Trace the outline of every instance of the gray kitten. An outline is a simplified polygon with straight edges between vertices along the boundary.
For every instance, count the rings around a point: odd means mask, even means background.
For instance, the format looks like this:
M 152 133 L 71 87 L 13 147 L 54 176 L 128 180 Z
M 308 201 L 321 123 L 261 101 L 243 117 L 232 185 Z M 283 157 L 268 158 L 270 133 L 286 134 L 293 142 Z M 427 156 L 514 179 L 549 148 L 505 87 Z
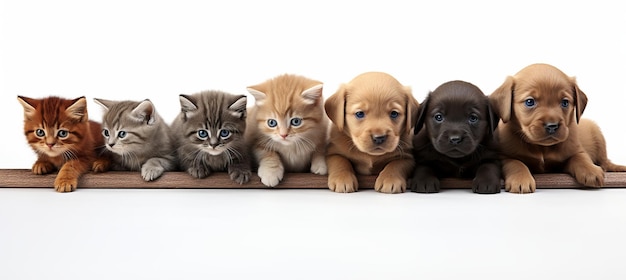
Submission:
M 141 175 L 145 181 L 152 181 L 161 176 L 163 172 L 174 170 L 176 166 L 175 148 L 170 129 L 156 111 L 152 102 L 147 99 L 141 102 L 131 101 L 113 101 L 102 99 L 93 99 L 105 109 L 102 125 L 102 133 L 105 139 L 106 152 L 98 159 L 98 164 L 102 164 L 105 170 L 118 170 L 141 171 Z
M 251 175 L 251 165 L 250 156 L 243 137 L 246 127 L 246 111 L 247 99 L 245 95 L 235 95 L 218 91 L 204 91 L 193 95 L 180 95 L 181 112 L 173 122 L 172 129 L 177 138 L 177 151 L 181 168 L 196 178 L 203 178 L 217 171 L 228 171 L 231 179 L 240 184 L 248 182 Z

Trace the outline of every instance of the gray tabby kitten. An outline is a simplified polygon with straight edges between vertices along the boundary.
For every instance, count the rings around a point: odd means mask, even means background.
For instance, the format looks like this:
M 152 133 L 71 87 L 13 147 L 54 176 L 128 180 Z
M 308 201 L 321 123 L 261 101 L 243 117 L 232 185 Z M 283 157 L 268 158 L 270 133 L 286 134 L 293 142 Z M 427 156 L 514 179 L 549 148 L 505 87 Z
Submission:
M 113 101 L 102 99 L 93 99 L 105 109 L 102 125 L 102 133 L 105 139 L 106 152 L 93 165 L 102 165 L 104 170 L 118 170 L 141 171 L 141 175 L 145 181 L 152 181 L 161 176 L 164 172 L 176 169 L 176 163 L 175 148 L 169 127 L 157 113 L 152 102 L 147 99 L 141 102 L 131 101 Z
M 245 95 L 234 95 L 219 91 L 204 91 L 193 95 L 180 95 L 181 112 L 173 122 L 172 129 L 177 138 L 177 151 L 181 168 L 196 178 L 204 178 L 214 172 L 227 170 L 232 180 L 240 184 L 248 182 L 251 175 L 251 165 L 250 156 L 243 137 L 246 127 L 246 113 L 247 99 Z

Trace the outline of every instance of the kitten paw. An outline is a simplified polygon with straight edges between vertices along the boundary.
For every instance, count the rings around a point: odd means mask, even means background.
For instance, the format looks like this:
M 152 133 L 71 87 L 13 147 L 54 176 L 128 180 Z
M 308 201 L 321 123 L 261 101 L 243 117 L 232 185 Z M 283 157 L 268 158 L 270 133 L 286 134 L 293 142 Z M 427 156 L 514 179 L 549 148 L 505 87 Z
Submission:
M 230 179 L 239 184 L 243 184 L 248 182 L 251 176 L 252 172 L 249 170 L 230 170 L 229 173 Z
M 257 175 L 261 178 L 262 183 L 266 186 L 271 187 L 275 187 L 283 179 L 284 173 L 284 169 L 282 165 L 277 166 L 273 167 L 270 167 L 266 165 L 261 165 L 258 169 Z
M 141 174 L 142 178 L 146 181 L 152 181 L 158 178 L 163 174 L 164 170 L 164 168 L 160 166 L 147 166 L 145 163 L 142 167 Z
M 200 168 L 195 168 L 191 167 L 187 169 L 187 171 L 188 173 L 195 178 L 201 179 L 206 177 L 210 175 L 211 173 L 211 171 L 207 168 L 208 169 Z
M 55 170 L 55 166 L 51 163 L 49 162 L 36 162 L 32 167 L 32 172 L 37 175 L 42 175 L 51 173 Z
M 328 174 L 327 171 L 328 173 L 326 162 L 324 158 L 321 160 L 313 160 L 310 169 L 311 173 L 319 175 L 324 175 Z
M 106 172 L 109 168 L 110 164 L 110 161 L 105 159 L 98 159 L 94 161 L 92 165 L 92 171 L 98 173 L 102 172 Z
M 54 184 L 55 190 L 58 192 L 71 192 L 75 190 L 76 190 L 78 182 L 77 178 L 58 176 L 56 177 Z

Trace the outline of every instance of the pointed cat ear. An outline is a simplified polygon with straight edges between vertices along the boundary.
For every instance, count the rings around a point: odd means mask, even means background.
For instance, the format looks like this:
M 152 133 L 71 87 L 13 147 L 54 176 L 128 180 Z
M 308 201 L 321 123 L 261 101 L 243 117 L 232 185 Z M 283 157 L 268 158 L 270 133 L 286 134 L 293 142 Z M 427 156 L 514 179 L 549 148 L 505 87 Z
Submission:
M 337 92 L 328 98 L 325 102 L 325 110 L 327 115 L 332 122 L 337 126 L 340 131 L 343 131 L 345 114 L 345 99 L 347 88 L 346 90 L 346 85 L 341 85 Z
M 72 104 L 65 110 L 66 114 L 68 117 L 81 122 L 88 122 L 87 105 L 86 99 L 84 96 L 76 99 L 72 100 Z
M 103 109 L 108 110 L 117 102 L 109 100 L 94 98 L 94 102 L 99 105 L 102 106 Z
M 187 118 L 191 116 L 198 108 L 195 104 L 192 97 L 190 96 L 180 94 L 179 98 L 181 107 L 181 111 L 184 115 L 186 119 Z
M 236 96 L 237 99 L 227 108 L 230 112 L 230 114 L 236 117 L 241 118 L 245 118 L 246 116 L 247 97 L 244 95 L 239 95 L 241 96 Z
M 152 125 L 156 120 L 156 116 L 154 107 L 152 102 L 148 99 L 147 99 L 138 104 L 131 112 L 131 117 L 132 117 L 138 121 L 143 123 L 144 122 L 148 125 Z
M 250 94 L 254 96 L 255 100 L 255 104 L 258 106 L 262 105 L 267 97 L 266 94 L 251 87 L 248 87 L 247 89 Z
M 304 99 L 305 102 L 309 104 L 315 104 L 319 101 L 322 96 L 322 94 L 323 84 L 319 84 L 303 91 L 301 95 Z
M 24 117 L 25 119 L 29 119 L 33 117 L 35 115 L 36 111 L 35 107 L 39 104 L 39 100 L 21 96 L 18 96 L 17 98 L 19 102 L 20 102 L 24 109 Z

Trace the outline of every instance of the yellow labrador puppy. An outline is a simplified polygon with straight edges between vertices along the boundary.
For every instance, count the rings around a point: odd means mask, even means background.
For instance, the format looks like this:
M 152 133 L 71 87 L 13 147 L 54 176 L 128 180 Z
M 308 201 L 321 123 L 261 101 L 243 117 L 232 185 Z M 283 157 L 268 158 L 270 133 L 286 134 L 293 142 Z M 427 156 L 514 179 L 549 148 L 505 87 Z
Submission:
M 503 156 L 503 175 L 505 179 L 505 190 L 515 193 L 530 193 L 535 191 L 536 183 L 531 173 L 565 172 L 571 174 L 580 184 L 590 187 L 600 187 L 604 185 L 604 171 L 626 171 L 626 166 L 614 165 L 607 157 L 605 140 L 599 128 L 594 122 L 580 118 L 587 104 L 587 97 L 579 88 L 574 78 L 568 76 L 554 66 L 546 64 L 534 64 L 524 68 L 514 75 L 507 77 L 504 83 L 490 95 L 490 102 L 501 117 L 501 122 L 498 126 L 497 133 L 500 143 L 500 149 Z
M 325 103 L 326 112 L 332 122 L 326 160 L 328 168 L 328 186 L 330 190 L 343 193 L 354 192 L 358 190 L 358 183 L 356 174 L 371 175 L 378 175 L 375 184 L 375 189 L 380 192 L 387 193 L 400 193 L 406 190 L 407 180 L 414 168 L 415 164 L 412 152 L 412 133 L 411 129 L 417 115 L 418 103 L 412 95 L 410 88 L 402 85 L 393 77 L 387 73 L 377 72 L 367 72 L 356 77 L 348 83 L 341 85 L 337 92 L 328 98 Z

